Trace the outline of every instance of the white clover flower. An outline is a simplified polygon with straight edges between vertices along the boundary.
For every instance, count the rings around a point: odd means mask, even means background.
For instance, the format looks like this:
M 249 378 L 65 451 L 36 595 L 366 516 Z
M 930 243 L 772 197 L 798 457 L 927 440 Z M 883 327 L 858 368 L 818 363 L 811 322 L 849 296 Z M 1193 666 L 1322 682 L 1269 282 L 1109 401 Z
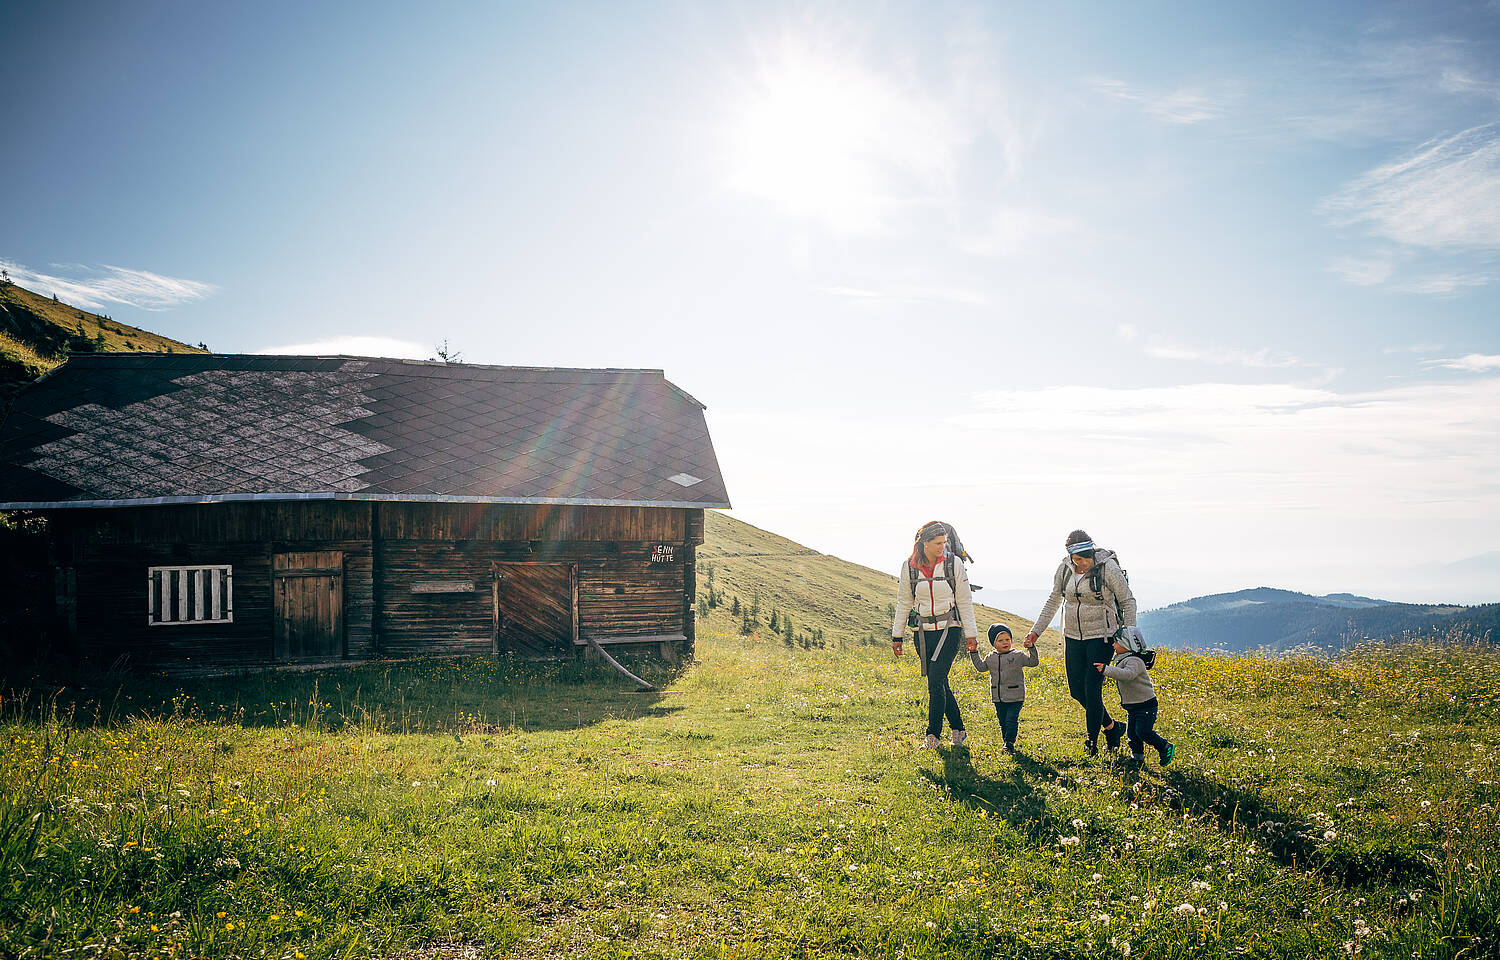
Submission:
M 412 782 L 411 786 L 414 788 L 418 788 L 422 786 L 422 782 L 419 780 Z
M 495 786 L 497 782 L 495 779 L 491 778 L 486 781 L 486 786 Z

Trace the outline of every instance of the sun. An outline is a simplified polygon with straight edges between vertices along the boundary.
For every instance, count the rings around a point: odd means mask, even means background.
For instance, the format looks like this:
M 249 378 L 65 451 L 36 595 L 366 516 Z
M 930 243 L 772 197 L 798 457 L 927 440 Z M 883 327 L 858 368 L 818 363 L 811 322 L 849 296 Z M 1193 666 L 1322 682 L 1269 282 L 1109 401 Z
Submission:
M 883 198 L 882 154 L 888 131 L 883 122 L 893 96 L 881 78 L 856 63 L 814 56 L 792 47 L 759 71 L 741 108 L 733 113 L 731 129 L 731 185 L 772 203 L 781 213 L 817 221 L 840 233 L 878 228 Z

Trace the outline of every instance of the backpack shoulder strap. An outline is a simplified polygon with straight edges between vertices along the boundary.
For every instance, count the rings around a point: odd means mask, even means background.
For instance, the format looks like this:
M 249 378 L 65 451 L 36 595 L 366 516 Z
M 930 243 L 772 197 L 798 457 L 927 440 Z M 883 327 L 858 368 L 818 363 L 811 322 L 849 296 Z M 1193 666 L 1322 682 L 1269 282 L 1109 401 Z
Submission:
M 944 575 L 956 602 L 956 578 L 955 569 L 956 559 L 951 552 L 945 552 L 944 565 Z

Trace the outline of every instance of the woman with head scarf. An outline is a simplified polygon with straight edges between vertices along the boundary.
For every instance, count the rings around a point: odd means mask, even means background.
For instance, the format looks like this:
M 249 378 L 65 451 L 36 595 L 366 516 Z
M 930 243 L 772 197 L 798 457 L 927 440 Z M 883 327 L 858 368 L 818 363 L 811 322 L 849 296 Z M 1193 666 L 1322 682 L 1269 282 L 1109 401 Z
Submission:
M 1064 540 L 1068 555 L 1054 574 L 1051 594 L 1026 638 L 1032 641 L 1049 625 L 1060 604 L 1064 605 L 1062 621 L 1066 673 L 1071 696 L 1085 708 L 1087 754 L 1097 756 L 1097 735 L 1103 730 L 1109 750 L 1117 750 L 1125 727 L 1110 716 L 1102 701 L 1103 676 L 1094 664 L 1108 664 L 1113 656 L 1113 639 L 1121 626 L 1136 627 L 1136 602 L 1113 552 L 1097 547 L 1086 531 L 1074 530 Z
M 968 739 L 958 707 L 948 683 L 949 670 L 962 645 L 971 650 L 977 648 L 977 629 L 968 577 L 961 558 L 968 559 L 950 526 L 937 520 L 923 525 L 916 534 L 913 550 L 898 573 L 897 599 L 891 628 L 893 652 L 902 655 L 903 637 L 909 613 L 915 610 L 918 622 L 915 631 L 917 649 L 928 684 L 929 708 L 924 747 L 936 748 L 945 715 L 950 726 L 953 746 L 961 746 Z

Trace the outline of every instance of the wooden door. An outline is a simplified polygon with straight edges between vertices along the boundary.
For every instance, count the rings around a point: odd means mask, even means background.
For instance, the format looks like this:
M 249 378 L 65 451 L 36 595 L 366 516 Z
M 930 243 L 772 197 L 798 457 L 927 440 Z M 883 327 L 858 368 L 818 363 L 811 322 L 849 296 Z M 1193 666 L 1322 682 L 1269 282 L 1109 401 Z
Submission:
M 276 554 L 273 558 L 273 592 L 275 613 L 274 636 L 274 655 L 277 660 L 339 659 L 344 656 L 343 577 L 343 555 L 339 550 Z
M 531 658 L 571 656 L 576 632 L 576 568 L 571 564 L 548 563 L 495 563 L 496 581 L 493 595 L 496 608 L 496 652 Z

